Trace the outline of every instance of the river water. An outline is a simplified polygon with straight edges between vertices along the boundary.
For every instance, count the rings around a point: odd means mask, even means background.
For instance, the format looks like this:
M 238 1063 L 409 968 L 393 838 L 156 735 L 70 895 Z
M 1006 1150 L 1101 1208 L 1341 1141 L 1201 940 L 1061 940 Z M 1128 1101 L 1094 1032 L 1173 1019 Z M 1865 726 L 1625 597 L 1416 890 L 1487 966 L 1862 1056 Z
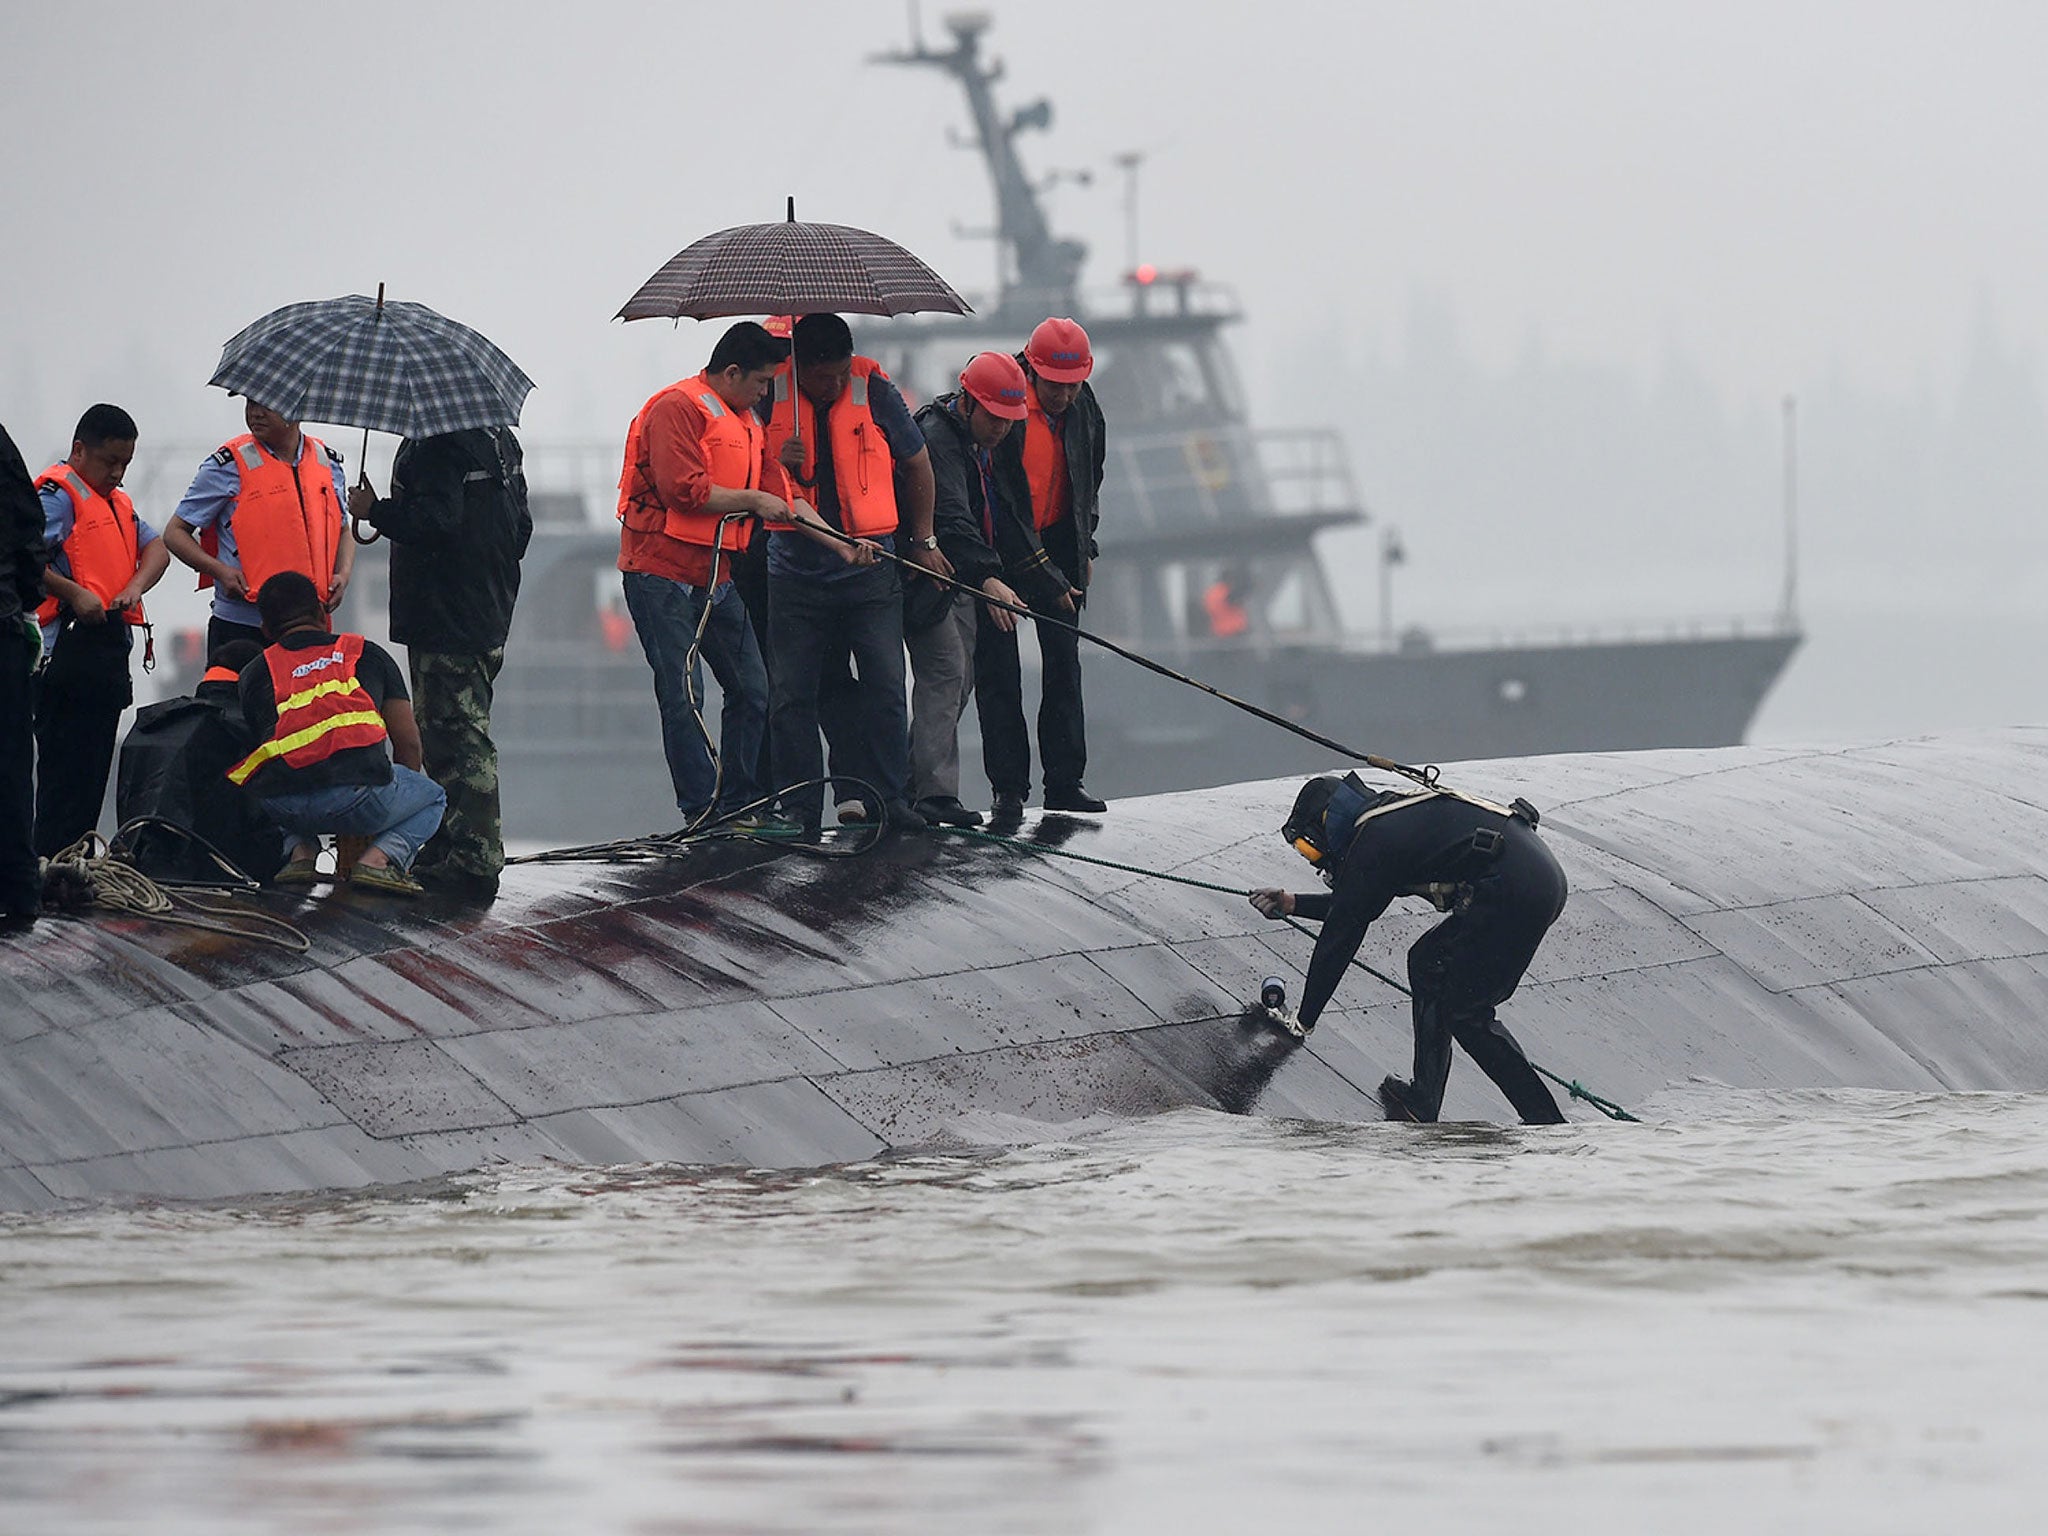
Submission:
M 2048 1096 L 1738 1093 L 1698 1086 L 1640 1107 L 1653 1122 L 1540 1129 L 1302 1125 L 1186 1111 L 1150 1121 L 1036 1130 L 1034 1142 L 798 1174 L 509 1168 L 430 1188 L 224 1206 L 155 1206 L 0 1220 L 0 1527 L 4 1532 L 1158 1532 L 1311 1529 L 1862 1533 L 2034 1528 L 2048 1485 Z

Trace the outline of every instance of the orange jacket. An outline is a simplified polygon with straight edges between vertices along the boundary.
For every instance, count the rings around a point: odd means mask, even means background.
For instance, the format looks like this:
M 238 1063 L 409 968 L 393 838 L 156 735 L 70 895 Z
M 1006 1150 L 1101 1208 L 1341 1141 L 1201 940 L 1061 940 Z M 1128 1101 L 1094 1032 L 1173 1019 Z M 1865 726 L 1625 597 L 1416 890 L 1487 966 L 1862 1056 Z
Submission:
M 1203 595 L 1203 604 L 1211 635 L 1221 638 L 1237 637 L 1246 633 L 1249 627 L 1249 615 L 1244 606 L 1237 602 L 1229 582 L 1219 579 L 1208 586 Z
M 887 441 L 868 408 L 869 378 L 888 376 L 873 359 L 855 356 L 847 390 L 830 408 L 826 418 L 832 437 L 832 459 L 843 531 L 857 537 L 877 537 L 894 532 L 899 524 L 894 485 L 894 461 Z M 791 365 L 785 362 L 774 374 L 771 415 L 767 429 L 767 447 L 778 459 L 783 445 L 795 434 L 794 400 L 801 399 L 805 409 L 801 479 L 809 485 L 814 474 L 819 412 L 795 387 Z
M 74 505 L 74 525 L 63 546 L 74 582 L 90 591 L 107 605 L 136 574 L 139 558 L 138 533 L 132 500 L 118 487 L 109 499 L 93 490 L 67 461 L 47 468 L 35 481 L 38 491 L 54 484 L 62 488 Z M 56 595 L 50 595 L 37 607 L 37 622 L 47 625 L 56 619 L 62 607 Z M 146 623 L 140 602 L 122 615 L 131 626 Z
M 289 465 L 246 433 L 224 445 L 236 468 L 239 486 L 232 516 L 238 559 L 251 602 L 269 576 L 288 570 L 301 572 L 311 578 L 324 604 L 331 598 L 332 579 L 344 523 L 325 444 L 305 433 L 297 466 Z M 210 526 L 200 540 L 208 554 L 218 555 L 218 529 Z M 211 577 L 202 576 L 198 584 L 202 590 L 212 585 Z
M 1065 519 L 1070 513 L 1069 476 L 1065 443 L 1065 420 L 1056 429 L 1038 402 L 1034 381 L 1029 387 L 1029 398 L 1023 445 L 1023 461 L 1030 487 L 1033 527 L 1041 532 Z
M 276 696 L 277 722 L 272 737 L 227 771 L 230 781 L 240 786 L 267 764 L 278 761 L 293 769 L 320 762 L 347 748 L 378 745 L 388 739 L 383 717 L 356 674 L 365 642 L 361 634 L 338 635 L 334 650 L 290 650 L 274 644 L 263 652 Z
M 637 512 L 643 525 L 657 509 L 662 515 L 661 533 L 674 540 L 707 548 L 715 544 L 729 552 L 746 548 L 751 524 L 743 518 L 727 523 L 722 540 L 717 533 L 721 515 L 700 507 L 684 510 L 663 503 L 655 486 L 647 435 L 647 420 L 658 404 L 680 392 L 700 407 L 706 421 L 698 443 L 711 486 L 729 489 L 761 489 L 765 430 L 752 411 L 735 411 L 728 407 L 702 373 L 671 385 L 650 398 L 635 417 L 627 439 L 617 515 L 625 523 Z
M 213 683 L 217 682 L 236 683 L 239 679 L 239 673 L 234 669 L 223 666 L 209 666 L 200 679 L 200 683 Z

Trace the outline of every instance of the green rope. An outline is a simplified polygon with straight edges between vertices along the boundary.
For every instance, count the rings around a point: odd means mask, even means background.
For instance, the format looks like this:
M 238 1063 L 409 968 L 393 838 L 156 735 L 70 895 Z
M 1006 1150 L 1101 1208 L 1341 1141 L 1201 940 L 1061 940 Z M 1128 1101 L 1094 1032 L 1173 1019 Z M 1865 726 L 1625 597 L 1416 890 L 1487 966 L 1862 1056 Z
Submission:
M 1231 887 L 1119 861 L 1102 858 L 995 833 L 963 828 L 934 826 L 931 830 L 1004 846 L 1045 857 L 1058 857 L 1223 894 L 1250 897 L 1251 889 Z M 1543 1077 L 1565 1089 L 1573 1099 L 1582 1100 L 1614 1120 L 1641 1123 L 1638 1118 L 1619 1105 L 1583 1087 L 1579 1082 L 1561 1077 L 1533 1062 L 1529 1064 Z M 1413 996 L 1410 987 L 1354 955 L 1349 963 L 1409 998 Z M 1290 915 L 1283 918 L 1287 925 L 1314 941 L 1317 934 Z

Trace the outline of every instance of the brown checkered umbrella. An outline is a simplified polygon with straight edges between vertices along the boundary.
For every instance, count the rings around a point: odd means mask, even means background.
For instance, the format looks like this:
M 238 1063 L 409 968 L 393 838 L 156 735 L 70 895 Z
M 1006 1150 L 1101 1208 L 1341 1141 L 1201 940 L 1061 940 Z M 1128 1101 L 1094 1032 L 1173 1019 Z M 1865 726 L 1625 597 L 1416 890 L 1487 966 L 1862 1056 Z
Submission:
M 911 252 L 884 237 L 852 227 L 795 221 L 792 198 L 785 222 L 734 227 L 702 238 L 673 257 L 630 298 L 617 316 L 622 319 L 844 313 L 887 315 L 932 311 L 965 314 L 971 309 L 943 279 Z

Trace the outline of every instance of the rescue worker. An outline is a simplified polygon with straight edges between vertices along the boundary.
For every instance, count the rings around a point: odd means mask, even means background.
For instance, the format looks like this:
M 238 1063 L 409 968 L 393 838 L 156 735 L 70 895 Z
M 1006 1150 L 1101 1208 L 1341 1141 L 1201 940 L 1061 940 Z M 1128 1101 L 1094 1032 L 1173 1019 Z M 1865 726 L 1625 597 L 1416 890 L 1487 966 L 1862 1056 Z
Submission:
M 44 558 L 44 516 L 24 460 L 6 429 L 0 426 L 0 924 L 32 921 L 40 913 L 41 880 L 33 842 L 34 801 L 33 672 L 40 658 L 41 638 L 33 613 L 41 601 Z
M 1032 606 L 1043 664 L 1038 732 L 1047 810 L 1098 813 L 1108 808 L 1084 788 L 1086 750 L 1077 619 L 1092 572 L 1106 449 L 1104 418 L 1087 381 L 1094 361 L 1086 331 L 1073 319 L 1054 317 L 1039 324 L 1018 360 L 1027 374 L 1029 398 L 1024 430 L 1011 433 L 996 451 L 997 477 L 1014 503 L 1030 515 L 996 525 L 1007 576 Z M 1016 635 L 983 618 L 976 656 L 976 693 L 985 762 L 999 822 L 1019 819 L 1031 788 L 1030 736 L 1024 716 L 1021 669 Z
M 929 823 L 969 827 L 981 825 L 982 815 L 965 807 L 959 797 L 958 724 L 973 690 L 979 612 L 985 607 L 989 623 L 1004 633 L 1015 632 L 1017 614 L 996 604 L 1023 602 L 1002 578 L 1002 561 L 995 549 L 994 506 L 997 501 L 992 452 L 1025 416 L 1028 384 L 1016 360 L 1000 352 L 984 352 L 972 358 L 960 376 L 960 389 L 924 405 L 914 417 L 926 441 L 934 480 L 934 528 L 957 581 L 980 590 L 992 602 L 981 605 L 970 593 L 918 581 L 905 596 L 905 629 L 913 676 L 911 712 L 911 789 L 914 807 Z
M 164 532 L 170 553 L 199 573 L 198 589 L 214 589 L 207 635 L 208 654 L 235 637 L 264 643 L 256 597 L 269 577 L 287 569 L 308 576 L 329 612 L 339 607 L 353 568 L 355 546 L 346 525 L 347 488 L 342 456 L 278 413 L 250 400 L 244 403 L 247 433 L 226 443 L 202 464 Z
M 621 568 L 625 601 L 654 678 L 665 752 L 678 809 L 691 824 L 714 808 L 722 815 L 739 810 L 771 792 L 760 776 L 768 718 L 768 679 L 756 632 L 734 578 L 737 560 L 761 521 L 788 527 L 793 514 L 783 470 L 767 448 L 767 431 L 754 411 L 788 354 L 788 345 L 755 322 L 741 321 L 723 333 L 703 371 L 657 392 L 641 409 L 629 430 L 620 483 Z M 715 764 L 692 698 L 702 699 L 702 669 L 689 658 L 708 604 L 700 655 L 709 660 L 722 692 L 719 757 Z M 732 826 L 765 835 L 794 836 L 798 826 L 771 809 L 760 809 Z
M 129 412 L 104 402 L 87 409 L 77 424 L 69 457 L 38 475 L 48 565 L 43 579 L 47 596 L 38 611 L 48 663 L 41 674 L 34 711 L 38 761 L 35 846 L 39 856 L 53 857 L 96 828 L 114 758 L 120 717 L 134 697 L 130 665 L 134 629 L 145 623 L 142 599 L 167 569 L 169 555 L 156 530 L 138 516 L 121 484 L 136 449 L 137 427 Z
M 1556 1102 L 1495 1011 L 1514 991 L 1567 898 L 1566 877 L 1536 831 L 1537 812 L 1522 799 L 1507 808 L 1445 790 L 1375 791 L 1348 775 L 1312 778 L 1298 796 L 1281 835 L 1317 869 L 1331 893 L 1297 895 L 1273 888 L 1251 892 L 1251 904 L 1269 919 L 1297 916 L 1323 923 L 1303 988 L 1298 1027 L 1311 1031 L 1370 926 L 1398 896 L 1420 896 L 1451 915 L 1412 945 L 1408 953 L 1414 1038 L 1413 1078 L 1386 1077 L 1378 1091 L 1389 1118 L 1431 1122 L 1439 1117 L 1455 1039 L 1497 1085 L 1526 1123 L 1562 1123 Z
M 411 870 L 417 882 L 487 902 L 495 897 L 505 860 L 496 749 L 490 734 L 490 712 L 520 584 L 520 564 L 532 533 L 521 447 L 509 427 L 465 430 L 401 443 L 393 464 L 390 498 L 379 498 L 365 478 L 348 493 L 350 518 L 371 523 L 392 542 L 389 568 L 390 638 L 407 647 L 408 674 L 426 771 L 448 797 L 441 826 Z
M 899 392 L 874 360 L 855 355 L 851 331 L 838 315 L 814 314 L 801 317 L 792 331 L 793 359 L 775 372 L 767 415 L 768 447 L 825 524 L 847 537 L 830 549 L 796 532 L 773 532 L 769 548 L 770 736 L 776 774 L 786 787 L 823 775 L 818 701 L 825 661 L 842 646 L 854 659 L 858 682 L 861 770 L 884 800 L 877 812 L 898 830 L 922 830 L 926 824 L 908 803 L 909 754 L 901 591 L 896 564 L 879 556 L 896 551 L 898 529 L 909 538 L 904 558 L 946 576 L 952 573 L 932 531 L 933 481 L 927 446 Z M 782 801 L 807 838 L 816 836 L 822 820 L 823 786 L 815 783 Z
M 387 651 L 360 635 L 333 633 L 318 586 L 301 572 L 287 571 L 268 578 L 257 597 L 268 646 L 239 676 L 244 719 L 259 745 L 226 773 L 229 781 L 248 789 L 283 831 L 288 861 L 274 878 L 279 885 L 312 885 L 319 877 L 315 865 L 324 833 L 369 840 L 346 877 L 352 884 L 385 893 L 415 897 L 423 889 L 406 871 L 440 824 L 446 795 L 423 771 L 419 734 L 402 673 Z

